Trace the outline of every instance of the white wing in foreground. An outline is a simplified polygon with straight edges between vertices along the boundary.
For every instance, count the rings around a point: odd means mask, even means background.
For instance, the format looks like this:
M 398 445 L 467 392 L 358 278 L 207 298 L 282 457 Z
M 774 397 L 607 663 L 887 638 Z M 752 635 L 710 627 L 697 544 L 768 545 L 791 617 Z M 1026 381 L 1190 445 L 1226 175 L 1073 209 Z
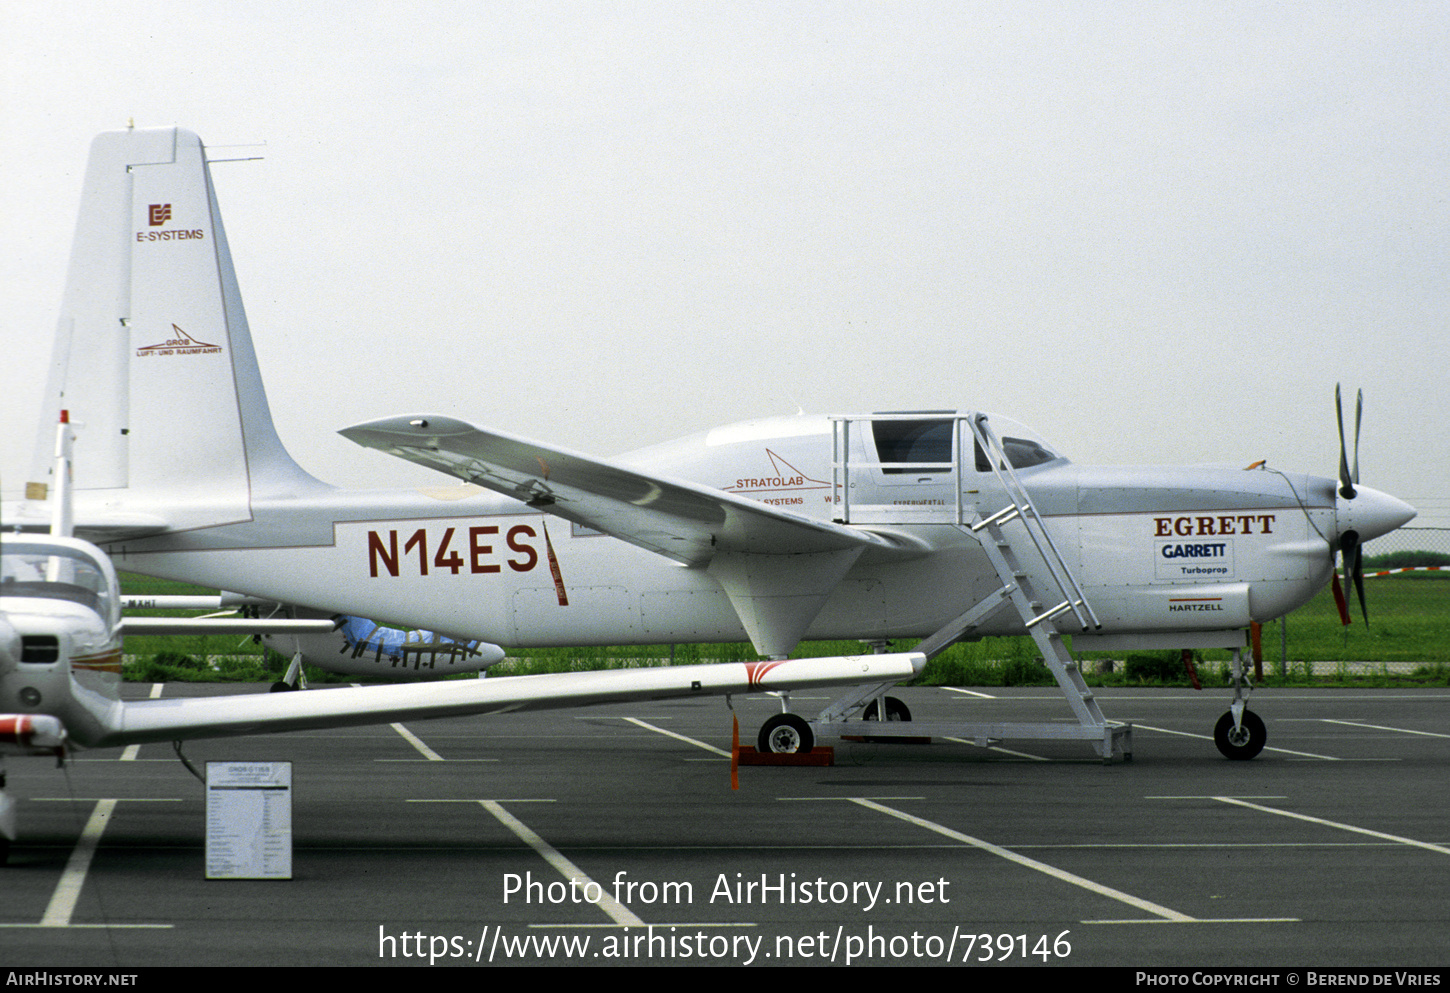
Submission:
M 743 663 L 726 663 L 438 682 L 418 685 L 396 685 L 315 690 L 304 693 L 257 694 L 117 703 L 106 732 L 95 740 L 77 742 L 87 747 L 106 747 L 134 743 L 266 733 L 540 709 L 566 708 L 596 704 L 850 685 L 910 679 L 925 666 L 925 655 L 906 653 Z

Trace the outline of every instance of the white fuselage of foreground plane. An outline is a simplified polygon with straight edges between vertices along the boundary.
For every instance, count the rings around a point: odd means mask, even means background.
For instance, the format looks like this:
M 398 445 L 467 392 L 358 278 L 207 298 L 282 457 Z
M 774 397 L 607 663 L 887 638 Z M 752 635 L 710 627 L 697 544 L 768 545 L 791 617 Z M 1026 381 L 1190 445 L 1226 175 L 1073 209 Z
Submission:
M 88 543 L 65 537 L 0 536 L 0 726 L 0 755 L 62 752 L 68 736 L 83 741 L 98 739 L 115 718 L 117 688 L 121 679 L 121 617 L 114 570 L 106 557 Z M 31 722 L 29 736 L 20 724 Z

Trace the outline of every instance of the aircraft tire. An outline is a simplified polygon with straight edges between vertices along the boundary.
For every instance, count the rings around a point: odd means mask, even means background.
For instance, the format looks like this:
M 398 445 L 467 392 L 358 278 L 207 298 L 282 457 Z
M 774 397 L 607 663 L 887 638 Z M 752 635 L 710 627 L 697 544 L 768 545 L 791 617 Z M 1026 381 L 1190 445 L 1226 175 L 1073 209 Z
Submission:
M 270 689 L 270 692 L 282 692 L 291 691 L 295 688 L 284 681 L 278 681 L 273 683 Z
M 1218 721 L 1214 730 L 1214 741 L 1220 752 L 1227 758 L 1233 760 L 1249 760 L 1258 755 L 1266 743 L 1267 734 L 1264 722 L 1255 714 L 1245 709 L 1240 727 L 1235 734 L 1234 721 L 1232 712 L 1226 712 Z
M 887 696 L 885 700 L 886 721 L 901 721 L 908 722 L 912 720 L 910 711 L 906 704 L 898 698 Z M 862 711 L 862 720 L 872 721 L 877 720 L 877 701 L 873 701 Z
M 766 721 L 762 726 L 757 738 L 757 751 L 763 753 L 808 753 L 814 748 L 814 735 L 807 721 L 794 714 L 778 714 Z

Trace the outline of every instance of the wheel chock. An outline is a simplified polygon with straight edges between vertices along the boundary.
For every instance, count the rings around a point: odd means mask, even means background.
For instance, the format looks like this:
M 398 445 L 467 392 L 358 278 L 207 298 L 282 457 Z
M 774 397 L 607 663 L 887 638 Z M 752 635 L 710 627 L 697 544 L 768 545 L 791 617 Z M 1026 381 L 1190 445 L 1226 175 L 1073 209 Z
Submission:
M 778 766 L 829 767 L 834 765 L 834 749 L 830 747 L 818 747 L 807 753 L 763 753 L 750 746 L 740 746 L 739 751 L 738 764 L 742 766 Z

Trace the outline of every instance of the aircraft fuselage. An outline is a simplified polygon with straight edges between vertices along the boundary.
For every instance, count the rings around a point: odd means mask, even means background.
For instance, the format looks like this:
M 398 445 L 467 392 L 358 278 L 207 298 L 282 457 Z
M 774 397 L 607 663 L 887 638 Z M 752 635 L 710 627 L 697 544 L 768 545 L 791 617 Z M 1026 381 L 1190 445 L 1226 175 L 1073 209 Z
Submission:
M 349 492 L 325 489 L 275 500 L 252 498 L 251 521 L 108 544 L 119 567 L 313 607 L 431 628 L 455 636 L 517 646 L 739 641 L 747 635 L 728 597 L 711 575 L 496 494 L 461 485 L 419 491 Z M 1020 470 L 1020 477 L 1107 632 L 1227 629 L 1277 617 L 1304 603 L 1328 581 L 1332 567 L 1326 536 L 1335 534 L 1334 481 L 1305 475 L 1215 467 L 1089 467 L 1076 465 L 1055 456 Z M 896 539 L 920 553 L 906 556 L 861 555 L 806 631 L 810 639 L 923 637 L 1001 585 L 978 542 L 960 523 L 1004 505 L 1004 491 L 991 472 L 967 465 L 962 473 L 884 467 L 862 439 L 849 478 L 834 477 L 831 426 L 825 417 L 795 417 L 732 426 L 634 453 L 616 460 L 654 474 L 693 481 L 817 519 L 839 521 Z M 1021 619 L 1006 610 L 982 626 L 980 634 L 1021 634 Z

